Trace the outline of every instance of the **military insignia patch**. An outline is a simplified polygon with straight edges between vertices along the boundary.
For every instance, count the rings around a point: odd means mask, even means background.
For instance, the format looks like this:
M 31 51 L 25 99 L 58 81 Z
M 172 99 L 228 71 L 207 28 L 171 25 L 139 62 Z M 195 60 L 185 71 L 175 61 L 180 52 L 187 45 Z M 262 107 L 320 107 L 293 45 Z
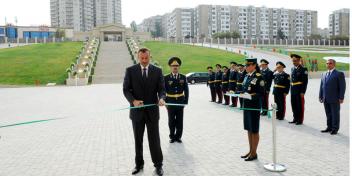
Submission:
M 173 82 L 174 81 L 168 81 L 168 82 L 170 86 Z
M 251 84 L 256 85 L 257 79 L 258 78 L 254 78 L 251 82 Z
M 184 80 L 180 80 L 180 83 L 183 84 L 184 82 Z
M 265 86 L 265 83 L 262 79 L 260 82 L 260 86 L 263 86 L 261 87 Z
M 305 71 L 306 76 L 308 73 L 308 71 Z

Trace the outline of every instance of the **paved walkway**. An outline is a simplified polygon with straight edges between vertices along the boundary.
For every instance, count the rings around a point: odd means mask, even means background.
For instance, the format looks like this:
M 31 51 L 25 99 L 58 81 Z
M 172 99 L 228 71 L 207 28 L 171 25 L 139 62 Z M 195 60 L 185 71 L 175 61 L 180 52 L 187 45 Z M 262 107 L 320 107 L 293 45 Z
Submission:
M 289 56 L 284 55 L 276 53 L 260 50 L 249 47 L 242 46 L 236 45 L 227 45 L 219 44 L 221 45 L 215 44 L 211 45 L 206 43 L 202 45 L 202 43 L 197 43 L 199 44 L 195 44 L 195 45 L 207 47 L 216 48 L 233 52 L 239 53 L 240 50 L 242 55 L 243 54 L 246 52 L 249 57 L 257 58 L 258 59 L 258 63 L 261 59 L 266 59 L 270 62 L 273 63 L 277 63 L 275 62 L 279 61 L 283 62 L 286 66 L 286 71 L 290 71 L 290 70 L 293 66 L 293 65 Z M 274 70 L 275 64 L 269 64 L 270 69 Z
M 0 176 L 91 176 L 130 175 L 130 171 L 134 166 L 134 143 L 131 122 L 128 117 L 128 111 L 115 111 L 120 107 L 124 107 L 129 104 L 122 95 L 122 84 L 102 84 L 82 87 L 0 88 L 0 125 L 57 117 L 67 117 L 67 119 L 4 128 L 0 128 Z M 161 107 L 160 133 L 162 149 L 164 156 L 164 165 L 165 175 L 189 176 L 220 175 L 245 175 L 250 176 L 265 175 L 269 176 L 278 175 L 296 176 L 309 175 L 334 175 L 342 176 L 349 175 L 349 91 L 347 91 L 345 103 L 341 106 L 341 129 L 338 135 L 322 134 L 319 130 L 325 128 L 325 118 L 323 106 L 318 101 L 318 88 L 320 79 L 310 79 L 306 96 L 306 112 L 304 125 L 300 126 L 290 125 L 286 122 L 292 119 L 292 112 L 290 106 L 290 98 L 287 99 L 288 106 L 286 120 L 278 122 L 278 161 L 287 165 L 288 170 L 284 173 L 276 174 L 266 171 L 262 165 L 271 161 L 272 154 L 271 127 L 271 120 L 265 117 L 261 118 L 261 125 L 260 130 L 261 138 L 258 150 L 259 160 L 252 162 L 244 162 L 239 156 L 247 152 L 248 148 L 246 133 L 243 129 L 243 117 L 241 112 L 209 102 L 209 89 L 203 84 L 190 85 L 190 99 L 189 104 L 185 109 L 183 144 L 168 144 L 167 111 Z M 150 176 L 153 170 L 146 136 L 144 145 L 145 169 L 140 175 Z M 274 101 L 272 96 L 269 101 Z
M 93 77 L 93 84 L 101 84 L 118 83 L 122 82 L 124 74 L 126 67 L 130 66 L 132 63 L 131 57 L 129 54 L 128 49 L 125 43 L 123 42 L 102 42 L 101 44 L 94 76 Z
M 219 44 L 221 45 L 215 44 L 211 45 L 209 44 L 205 44 L 197 43 L 199 44 L 195 44 L 195 45 L 207 47 L 216 48 L 223 50 L 225 50 L 237 53 L 241 52 L 242 55 L 246 52 L 249 57 L 258 58 L 258 63 L 261 59 L 265 59 L 267 60 L 272 64 L 269 64 L 270 69 L 273 70 L 275 69 L 275 63 L 279 61 L 283 62 L 286 66 L 285 70 L 286 70 L 287 73 L 290 73 L 293 66 L 291 59 L 289 56 L 278 53 L 271 52 L 258 49 L 255 49 L 251 47 L 248 47 L 236 45 L 225 45 Z M 316 72 L 314 73 L 310 72 L 309 75 L 310 78 L 320 78 L 322 72 Z M 345 72 L 346 76 L 349 77 L 349 72 Z
M 11 43 L 10 48 L 18 47 L 22 46 L 31 45 L 33 44 L 25 44 L 21 43 L 17 44 L 18 43 Z M 9 48 L 8 44 L 0 44 L 0 49 L 4 49 Z

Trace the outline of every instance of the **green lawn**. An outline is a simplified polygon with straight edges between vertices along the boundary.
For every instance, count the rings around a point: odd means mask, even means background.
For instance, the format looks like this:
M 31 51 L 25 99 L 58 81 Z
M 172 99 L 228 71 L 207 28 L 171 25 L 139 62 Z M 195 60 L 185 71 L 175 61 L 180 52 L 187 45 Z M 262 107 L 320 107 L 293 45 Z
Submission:
M 325 66 L 326 60 L 323 59 L 323 57 L 334 56 L 349 57 L 349 54 L 345 54 L 327 53 L 310 52 L 292 51 L 286 51 L 286 48 L 284 48 L 272 47 L 276 49 L 276 52 L 280 52 L 280 50 L 282 54 L 289 54 L 287 55 L 293 54 L 297 54 L 301 56 L 305 59 L 316 59 L 318 60 L 318 69 L 319 71 L 324 70 L 326 70 L 326 64 Z M 349 70 L 349 64 L 343 63 L 337 63 L 336 65 L 337 69 L 347 71 L 345 70 Z M 267 50 L 272 51 L 272 48 L 262 47 L 263 50 Z M 308 64 L 308 60 L 307 61 Z
M 303 57 L 307 62 L 308 65 L 308 58 L 312 60 L 313 59 L 317 59 L 318 63 L 318 69 L 319 71 L 326 70 L 326 60 L 323 59 L 323 57 L 334 56 L 338 56 L 347 57 L 350 55 L 343 54 L 319 53 L 302 52 L 290 51 L 289 53 L 293 54 L 297 54 Z M 349 70 L 349 64 L 343 63 L 338 63 L 337 61 L 336 66 L 336 68 L 339 70 Z
M 168 61 L 170 57 L 175 56 L 179 57 L 182 61 L 181 72 L 185 74 L 191 72 L 207 72 L 206 67 L 210 65 L 215 68 L 215 64 L 220 63 L 218 64 L 229 66 L 229 62 L 234 61 L 238 63 L 244 63 L 245 56 L 225 51 L 218 49 L 207 48 L 180 44 L 175 44 L 163 42 L 149 41 L 142 44 L 151 50 L 151 53 L 153 60 L 158 62 L 163 68 L 165 73 L 169 72 Z
M 39 80 L 41 84 L 54 83 L 63 84 L 67 76 L 66 70 L 70 65 L 71 62 L 75 60 L 75 56 L 79 53 L 80 49 L 82 46 L 82 42 L 66 42 L 62 43 L 38 44 L 14 48 L 4 49 L 0 49 L 0 84 L 5 85 L 35 85 L 35 80 Z

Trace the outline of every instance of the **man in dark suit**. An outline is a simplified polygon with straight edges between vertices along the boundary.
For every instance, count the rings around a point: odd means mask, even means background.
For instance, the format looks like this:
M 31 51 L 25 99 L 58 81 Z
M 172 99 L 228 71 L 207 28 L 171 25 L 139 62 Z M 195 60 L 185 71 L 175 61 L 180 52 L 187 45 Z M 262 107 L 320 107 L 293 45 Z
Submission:
M 323 102 L 327 118 L 327 129 L 320 131 L 324 133 L 330 132 L 332 136 L 338 133 L 340 122 L 340 104 L 343 103 L 346 86 L 345 77 L 343 72 L 338 71 L 335 69 L 336 61 L 330 58 L 326 63 L 328 71 L 322 75 L 319 94 L 319 99 L 322 104 Z
M 149 146 L 152 160 L 156 169 L 155 171 L 157 175 L 163 175 L 163 171 L 162 167 L 163 157 L 160 144 L 159 127 L 159 107 L 156 105 L 165 106 L 165 91 L 164 78 L 161 69 L 153 65 L 149 64 L 150 60 L 150 51 L 146 48 L 141 48 L 138 52 L 139 65 L 138 63 L 126 69 L 123 85 L 123 92 L 131 107 L 135 107 L 152 104 L 156 106 L 152 106 L 130 109 L 130 118 L 132 121 L 135 143 L 135 163 L 136 165 L 132 172 L 133 175 L 139 173 L 141 169 L 143 169 L 144 164 L 143 155 L 143 138 L 146 125 L 147 127 Z
M 188 104 L 189 92 L 188 84 L 187 83 L 187 79 L 185 75 L 179 73 L 180 65 L 181 67 L 182 61 L 177 57 L 171 57 L 168 63 L 172 72 L 164 77 L 165 81 L 166 97 L 166 103 L 183 104 Z M 170 132 L 169 136 L 170 138 L 170 143 L 179 142 L 177 143 L 182 143 L 183 124 L 184 106 L 167 106 L 168 115 L 169 119 L 168 123 Z

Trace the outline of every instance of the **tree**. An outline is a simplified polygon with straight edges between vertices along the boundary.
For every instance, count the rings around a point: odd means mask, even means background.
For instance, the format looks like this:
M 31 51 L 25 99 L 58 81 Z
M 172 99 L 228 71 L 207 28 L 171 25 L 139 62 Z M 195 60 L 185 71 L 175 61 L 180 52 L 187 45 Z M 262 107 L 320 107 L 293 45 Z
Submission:
M 224 32 L 216 33 L 211 36 L 214 38 L 221 38 L 219 39 L 228 38 L 236 38 L 234 39 L 240 38 L 240 34 L 236 31 L 232 32 Z
M 280 28 L 277 33 L 278 40 L 279 39 L 286 39 L 286 37 L 281 28 Z
M 338 35 L 340 36 L 331 36 L 330 39 L 333 40 L 349 40 L 349 37 L 348 36 L 344 36 Z
M 162 32 L 162 26 L 160 21 L 156 21 L 155 24 L 155 31 L 156 37 L 162 37 L 163 33 Z
M 308 38 L 312 40 L 321 40 L 322 38 L 323 37 L 319 34 L 313 34 L 308 37 Z
M 55 33 L 55 38 L 60 38 L 65 37 L 65 30 L 58 28 Z
M 131 28 L 133 32 L 137 32 L 137 25 L 135 21 L 132 21 L 130 25 Z
M 239 32 L 238 31 L 234 31 L 233 33 L 232 31 L 232 38 L 235 38 L 236 39 L 241 37 Z

